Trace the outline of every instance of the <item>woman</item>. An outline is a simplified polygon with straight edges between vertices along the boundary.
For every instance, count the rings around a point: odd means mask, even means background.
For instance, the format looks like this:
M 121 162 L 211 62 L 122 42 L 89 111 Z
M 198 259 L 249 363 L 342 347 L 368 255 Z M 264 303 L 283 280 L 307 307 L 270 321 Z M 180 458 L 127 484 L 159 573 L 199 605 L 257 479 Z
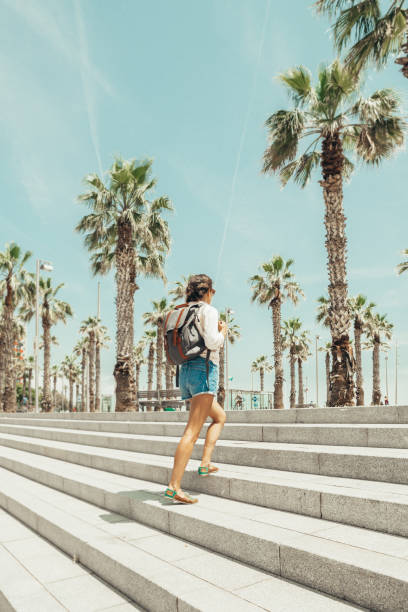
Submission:
M 200 304 L 197 327 L 205 342 L 206 348 L 199 356 L 181 365 L 180 372 L 180 385 L 182 400 L 190 399 L 190 408 L 189 419 L 176 451 L 171 479 L 164 495 L 182 503 L 194 503 L 199 501 L 181 490 L 181 480 L 203 425 L 209 415 L 213 419 L 207 431 L 201 463 L 198 472 L 198 476 L 206 476 L 219 470 L 211 464 L 211 456 L 216 442 L 220 434 L 226 419 L 225 412 L 216 400 L 218 384 L 219 349 L 223 345 L 227 332 L 226 323 L 218 320 L 218 312 L 211 304 L 215 290 L 212 286 L 212 281 L 210 277 L 204 274 L 190 276 L 186 290 L 186 303 L 191 304 Z M 208 379 L 206 361 L 207 349 L 210 350 L 208 366 Z

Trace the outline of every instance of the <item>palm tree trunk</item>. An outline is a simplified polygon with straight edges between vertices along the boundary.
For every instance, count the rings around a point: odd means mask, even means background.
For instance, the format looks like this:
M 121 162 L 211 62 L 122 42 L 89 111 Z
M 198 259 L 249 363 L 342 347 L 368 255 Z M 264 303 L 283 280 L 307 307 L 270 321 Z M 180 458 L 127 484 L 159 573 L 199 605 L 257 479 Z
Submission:
M 356 403 L 359 407 L 364 405 L 363 375 L 362 368 L 362 363 L 361 340 L 362 328 L 361 323 L 357 316 L 354 321 L 354 333 L 355 347 L 356 369 Z
M 291 348 L 290 353 L 290 379 L 291 383 L 290 392 L 290 408 L 295 408 L 296 404 L 296 385 L 295 362 L 295 356 L 293 353 L 293 348 Z
M 31 410 L 32 394 L 32 368 L 29 368 L 28 373 L 28 408 L 29 412 Z
M 345 217 L 343 209 L 342 174 L 344 158 L 340 134 L 336 132 L 325 137 L 323 141 L 321 162 L 323 178 L 320 182 L 322 186 L 326 210 L 325 218 L 326 238 L 326 246 L 328 258 L 329 284 L 328 290 L 330 299 L 329 316 L 330 329 L 332 338 L 332 369 L 330 375 L 330 389 L 329 406 L 342 406 L 354 404 L 354 360 L 349 338 L 350 316 L 347 300 L 348 294 L 346 267 L 346 256 L 347 246 Z
M 73 408 L 73 380 L 72 375 L 70 372 L 69 379 L 69 411 L 72 412 Z
M 6 339 L 4 331 L 4 324 L 3 317 L 0 321 L 0 411 L 4 410 L 3 409 L 3 399 L 5 380 L 5 370 L 6 362 L 5 358 L 6 348 Z
M 281 306 L 280 287 L 277 288 L 278 295 L 274 299 L 272 303 L 273 323 L 274 347 L 274 369 L 275 373 L 274 390 L 274 409 L 283 409 L 283 376 L 282 353 L 281 328 Z
M 52 405 L 50 387 L 50 372 L 51 330 L 51 326 L 49 320 L 48 304 L 46 302 L 44 305 L 45 312 L 42 318 L 44 355 L 43 389 L 43 394 L 41 404 L 42 410 L 48 412 L 52 412 Z
M 138 363 L 137 362 L 136 366 L 135 374 L 136 388 L 137 393 L 140 389 L 140 381 L 141 365 L 142 364 Z
M 58 375 L 54 374 L 53 379 L 53 409 L 55 412 L 57 405 L 56 407 L 57 399 L 56 393 L 57 381 L 57 376 Z
M 151 342 L 149 346 L 148 359 L 148 368 L 147 389 L 150 393 L 151 392 L 153 387 L 153 383 L 154 361 L 155 349 L 153 341 Z M 150 410 L 150 408 L 147 409 Z
M 95 409 L 95 388 L 94 384 L 95 374 L 95 341 L 92 332 L 89 337 L 88 363 L 89 367 L 88 374 L 89 398 L 89 411 L 94 413 Z
M 97 341 L 95 349 L 95 392 L 96 396 L 95 405 L 95 411 L 100 412 L 101 410 L 101 399 L 100 386 L 101 370 L 100 349 L 100 345 Z
M 24 367 L 23 376 L 22 393 L 23 397 L 26 397 L 27 376 L 27 374 L 25 366 Z
M 117 321 L 116 342 L 116 362 L 114 370 L 114 375 L 116 383 L 116 402 L 115 411 L 123 411 L 135 409 L 135 389 L 133 356 L 134 336 L 134 294 L 137 289 L 136 279 L 135 252 L 133 246 L 132 228 L 129 222 L 118 221 L 118 238 L 116 250 L 116 284 L 117 288 L 116 303 L 116 317 Z
M 3 315 L 4 351 L 4 363 L 5 379 L 3 393 L 3 410 L 6 412 L 15 412 L 17 407 L 16 395 L 15 372 L 16 371 L 15 364 L 14 346 L 15 332 L 15 324 L 13 320 L 13 291 L 10 277 L 8 277 L 6 283 L 7 291 L 4 303 Z
M 160 321 L 157 325 L 157 333 L 156 356 L 156 388 L 159 396 L 162 387 L 162 376 L 163 354 L 163 343 L 164 339 L 163 334 L 163 322 Z M 160 399 L 159 404 L 156 408 L 158 410 L 163 410 Z
M 219 351 L 219 383 L 217 395 L 217 400 L 220 405 L 224 408 L 225 400 L 225 342 L 221 347 Z
M 264 373 L 264 368 L 261 367 L 260 370 L 260 391 L 263 392 L 264 390 L 264 377 L 265 371 Z
M 85 387 L 86 365 L 86 358 L 87 352 L 85 347 L 82 348 L 81 365 L 81 410 L 83 413 L 86 409 L 86 395 Z
M 380 338 L 377 334 L 374 338 L 374 344 L 372 356 L 373 360 L 373 380 L 372 401 L 372 405 L 380 405 L 381 398 L 380 379 Z
M 303 372 L 302 361 L 299 357 L 297 360 L 298 364 L 298 405 L 303 407 L 304 403 L 304 398 L 303 377 Z
M 327 351 L 325 359 L 326 371 L 326 389 L 327 393 L 326 400 L 326 405 L 328 406 L 329 399 L 330 395 L 330 353 L 328 352 Z

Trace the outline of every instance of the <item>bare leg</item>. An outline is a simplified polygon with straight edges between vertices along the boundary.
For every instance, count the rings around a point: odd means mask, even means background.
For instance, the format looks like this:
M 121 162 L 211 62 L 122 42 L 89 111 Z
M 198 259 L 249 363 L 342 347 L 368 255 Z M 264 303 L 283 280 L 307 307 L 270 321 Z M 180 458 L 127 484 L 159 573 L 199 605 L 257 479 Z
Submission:
M 207 431 L 203 453 L 201 462 L 201 466 L 209 466 L 213 450 L 223 428 L 226 419 L 226 415 L 224 410 L 214 398 L 209 415 L 213 420 Z
M 198 438 L 203 425 L 209 414 L 213 400 L 213 395 L 209 394 L 203 394 L 192 398 L 190 405 L 190 412 L 189 419 L 181 439 L 178 445 L 174 459 L 173 470 L 168 488 L 175 489 L 178 495 L 182 495 L 181 485 L 181 481 L 187 464 L 191 456 L 195 443 Z

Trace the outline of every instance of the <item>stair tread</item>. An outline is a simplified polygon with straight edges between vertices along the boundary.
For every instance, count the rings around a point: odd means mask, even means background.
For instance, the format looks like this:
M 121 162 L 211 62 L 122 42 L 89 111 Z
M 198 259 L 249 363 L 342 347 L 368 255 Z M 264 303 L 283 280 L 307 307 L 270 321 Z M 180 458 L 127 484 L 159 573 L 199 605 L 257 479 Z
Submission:
M 408 423 L 305 423 L 293 422 L 277 423 L 253 422 L 249 423 L 229 422 L 224 423 L 224 428 L 252 428 L 256 427 L 277 428 L 321 429 L 388 429 L 395 430 L 408 429 Z M 83 424 L 102 425 L 112 424 L 117 425 L 125 424 L 130 425 L 146 425 L 159 427 L 164 426 L 174 426 L 185 427 L 185 422 L 153 421 L 146 420 L 140 421 L 121 419 L 122 420 L 111 419 L 100 419 L 96 424 L 95 419 L 89 419 L 83 418 L 77 419 L 75 425 L 79 423 Z M 64 423 L 68 423 L 72 425 L 75 419 L 51 418 L 42 417 L 40 421 Z M 3 414 L 1 420 L 29 420 L 33 422 L 38 421 L 38 417 L 23 417 L 7 416 Z M 209 425 L 210 421 L 203 424 Z M 72 429 L 76 429 L 73 425 Z
M 231 478 L 237 478 L 249 481 L 297 487 L 304 489 L 314 490 L 351 495 L 379 500 L 403 503 L 408 503 L 408 485 L 378 481 L 356 479 L 337 476 L 330 476 L 239 465 L 216 462 L 222 468 L 219 475 Z M 40 439 L 30 438 L 29 443 L 39 447 L 46 445 L 51 448 L 57 448 L 69 451 L 89 453 L 98 456 L 110 457 L 140 462 L 146 465 L 159 466 L 167 468 L 171 468 L 173 464 L 173 458 L 167 455 L 151 454 L 74 443 Z M 10 448 L 1 444 L 1 437 L 11 440 L 26 442 L 28 437 L 0 432 L 0 449 Z M 190 459 L 187 471 L 196 471 L 200 464 L 200 460 Z
M 227 609 L 253 611 L 262 609 L 273 610 L 286 609 L 275 605 L 281 595 L 286 601 L 286 608 L 289 601 L 303 601 L 302 610 L 328 610 L 362 609 L 271 575 L 266 572 L 209 551 L 176 537 L 165 534 L 156 529 L 141 524 L 56 490 L 4 469 L 0 467 L 0 474 L 3 491 L 8 491 L 7 496 L 61 529 L 86 542 L 95 549 L 109 555 L 114 560 L 164 588 L 185 601 L 199 605 L 198 609 L 209 610 L 211 601 L 216 601 Z M 259 583 L 268 591 L 273 608 L 254 603 L 260 596 L 256 587 Z M 194 510 L 184 506 L 182 510 Z M 402 565 L 406 562 L 395 559 Z M 386 556 L 387 564 L 391 558 Z
M 118 612 L 142 609 L 105 584 L 91 572 L 72 560 L 69 556 L 27 527 L 13 516 L 0 509 L 0 578 L 0 592 L 5 600 L 19 612 L 62 612 L 84 609 L 84 604 L 94 612 L 101 612 L 109 608 Z M 81 606 L 75 604 L 75 600 L 81 597 Z M 0 596 L 0 609 L 2 609 L 2 602 Z M 3 603 L 5 609 L 7 604 Z
M 383 457 L 399 459 L 408 459 L 408 449 L 391 448 L 348 446 L 292 443 L 218 439 L 217 443 L 217 447 L 241 448 L 247 448 L 257 450 L 270 450 L 288 452 L 300 452 L 312 454 L 330 454 L 356 456 L 366 456 Z M 16 432 L 21 431 L 25 429 L 38 431 L 44 434 L 50 434 L 54 432 L 60 434 L 75 434 L 79 439 L 85 436 L 104 437 L 122 439 L 129 439 L 156 442 L 164 442 L 179 443 L 180 436 L 167 436 L 111 432 L 85 431 L 75 429 L 69 430 L 60 428 L 42 427 L 37 426 L 30 428 L 23 425 L 5 425 L 9 427 L 15 428 Z M 204 444 L 203 439 L 198 439 L 196 443 L 198 447 Z M 4 427 L 0 422 L 0 435 Z
M 166 506 L 168 513 L 175 512 L 219 525 L 228 526 L 235 530 L 275 542 L 295 546 L 297 541 L 301 541 L 303 537 L 308 536 L 310 540 L 305 539 L 305 544 L 314 546 L 317 542 L 322 547 L 330 548 L 330 543 L 343 545 L 359 554 L 373 553 L 386 556 L 391 562 L 400 559 L 405 579 L 408 580 L 408 540 L 402 537 L 379 533 L 369 530 L 320 519 L 272 509 L 261 508 L 247 503 L 222 498 L 202 493 L 196 493 L 200 501 L 195 507 L 173 504 Z M 135 497 L 134 493 L 141 492 L 140 501 L 148 506 L 163 507 L 163 499 L 164 486 L 153 482 L 122 476 L 94 468 L 76 465 L 60 460 L 37 455 L 14 449 L 4 449 L 6 456 L 64 478 L 69 478 L 88 485 L 101 487 L 110 492 L 123 494 L 132 493 L 131 497 Z M 373 566 L 367 558 L 368 568 L 373 569 L 380 560 L 372 560 Z M 52 500 L 55 492 L 58 499 L 60 492 L 54 489 L 48 496 Z M 341 551 L 346 556 L 347 551 Z

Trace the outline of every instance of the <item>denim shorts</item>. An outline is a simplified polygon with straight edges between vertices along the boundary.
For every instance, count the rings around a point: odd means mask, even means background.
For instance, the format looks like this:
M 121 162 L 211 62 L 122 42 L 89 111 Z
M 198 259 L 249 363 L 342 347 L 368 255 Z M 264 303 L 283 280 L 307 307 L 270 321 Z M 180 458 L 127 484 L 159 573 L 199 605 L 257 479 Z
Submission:
M 181 398 L 185 400 L 201 394 L 208 394 L 217 395 L 218 383 L 218 366 L 211 361 L 208 362 L 209 369 L 208 382 L 207 381 L 206 359 L 200 356 L 182 364 L 180 368 L 180 382 Z

